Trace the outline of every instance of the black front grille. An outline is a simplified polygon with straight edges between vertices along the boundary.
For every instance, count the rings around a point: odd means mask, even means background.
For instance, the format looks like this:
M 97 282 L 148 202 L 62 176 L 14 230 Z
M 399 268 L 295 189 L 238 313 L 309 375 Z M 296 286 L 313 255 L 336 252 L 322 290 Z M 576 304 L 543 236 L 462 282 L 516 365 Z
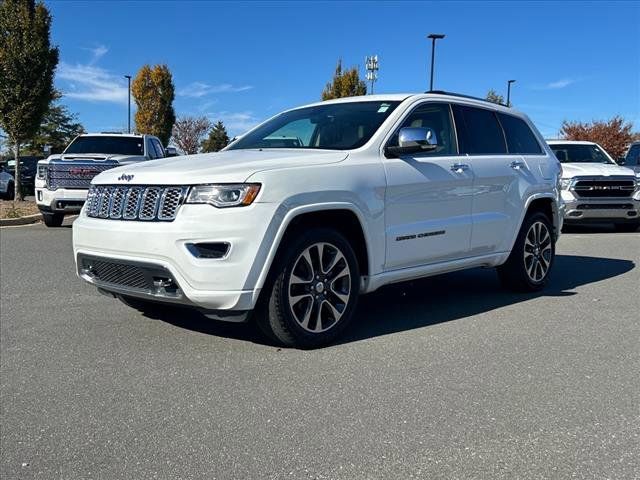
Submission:
M 62 160 L 49 162 L 47 175 L 48 189 L 55 190 L 59 188 L 80 189 L 89 189 L 91 181 L 98 174 L 120 165 L 115 161 L 95 161 L 97 162 L 88 161 Z
M 150 284 L 142 269 L 137 266 L 111 262 L 94 259 L 85 261 L 86 267 L 91 274 L 100 282 L 133 288 L 144 289 L 151 289 L 154 284 Z
M 102 288 L 126 293 L 127 292 L 147 294 L 164 297 L 179 298 L 182 294 L 175 280 L 169 271 L 163 267 L 158 265 L 98 257 L 82 254 L 78 254 L 78 268 L 80 276 Z
M 165 221 L 171 221 L 175 219 L 178 209 L 183 203 L 188 187 L 178 186 L 108 186 L 99 185 L 91 187 L 88 193 L 86 205 L 86 212 L 89 217 L 117 220 Z
M 634 178 L 626 179 L 615 179 L 603 178 L 601 179 L 578 180 L 575 184 L 573 188 L 577 196 L 585 198 L 619 198 L 630 197 L 633 193 L 636 187 Z

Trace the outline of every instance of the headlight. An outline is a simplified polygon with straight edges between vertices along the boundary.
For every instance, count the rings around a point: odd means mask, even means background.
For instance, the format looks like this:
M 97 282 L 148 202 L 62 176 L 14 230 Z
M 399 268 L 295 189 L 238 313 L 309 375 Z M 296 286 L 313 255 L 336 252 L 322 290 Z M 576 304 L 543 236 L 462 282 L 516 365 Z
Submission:
M 38 165 L 37 168 L 37 178 L 42 180 L 46 180 L 48 168 L 47 165 Z
M 563 190 L 568 190 L 571 184 L 571 181 L 573 181 L 569 178 L 563 178 L 561 179 L 560 180 L 560 188 Z
M 198 204 L 209 204 L 220 208 L 242 206 L 250 205 L 255 199 L 260 189 L 260 184 L 220 184 L 216 185 L 200 185 L 191 187 L 185 203 Z

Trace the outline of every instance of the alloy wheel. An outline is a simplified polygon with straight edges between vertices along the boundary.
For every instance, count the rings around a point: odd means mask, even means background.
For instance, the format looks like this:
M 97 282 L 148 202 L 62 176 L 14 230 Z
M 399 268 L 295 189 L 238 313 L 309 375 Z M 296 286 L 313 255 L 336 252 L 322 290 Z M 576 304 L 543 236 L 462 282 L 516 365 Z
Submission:
M 542 281 L 548 273 L 551 265 L 552 253 L 552 239 L 548 227 L 543 222 L 537 221 L 530 226 L 525 238 L 524 249 L 524 259 L 525 269 L 530 280 L 537 283 Z
M 339 248 L 330 243 L 320 242 L 307 247 L 296 259 L 288 281 L 288 297 L 290 310 L 297 323 L 306 331 L 314 333 L 320 333 L 331 329 L 337 324 L 348 306 L 351 294 L 351 273 L 348 262 Z

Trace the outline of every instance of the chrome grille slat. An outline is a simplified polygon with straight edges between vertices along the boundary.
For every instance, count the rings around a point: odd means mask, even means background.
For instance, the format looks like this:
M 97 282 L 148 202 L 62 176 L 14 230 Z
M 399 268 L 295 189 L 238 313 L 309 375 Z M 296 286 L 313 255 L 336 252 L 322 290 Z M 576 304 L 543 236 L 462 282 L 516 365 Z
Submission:
M 89 189 L 86 202 L 86 212 L 89 217 L 114 220 L 163 221 L 173 221 L 179 208 L 184 201 L 188 188 L 183 186 L 149 186 L 95 185 Z
M 88 189 L 93 178 L 98 174 L 115 167 L 119 166 L 118 162 L 112 161 L 95 161 L 67 160 L 54 161 L 49 164 L 47 175 L 48 175 L 48 189 L 55 190 L 59 188 L 82 189 Z
M 583 177 L 576 180 L 575 184 L 572 188 L 576 195 L 582 198 L 615 198 L 632 197 L 636 186 L 634 177 L 595 177 L 587 178 Z

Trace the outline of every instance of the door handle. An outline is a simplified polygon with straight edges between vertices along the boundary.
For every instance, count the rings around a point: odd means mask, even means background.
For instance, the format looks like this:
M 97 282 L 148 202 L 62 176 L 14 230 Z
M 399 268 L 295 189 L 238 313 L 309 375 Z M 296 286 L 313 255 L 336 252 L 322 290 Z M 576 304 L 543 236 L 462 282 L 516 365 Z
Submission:
M 455 172 L 458 173 L 463 173 L 464 171 L 468 171 L 471 167 L 467 164 L 456 163 L 452 165 L 451 165 L 450 169 Z
M 515 170 L 518 170 L 527 166 L 526 165 L 523 161 L 512 161 L 509 166 Z

